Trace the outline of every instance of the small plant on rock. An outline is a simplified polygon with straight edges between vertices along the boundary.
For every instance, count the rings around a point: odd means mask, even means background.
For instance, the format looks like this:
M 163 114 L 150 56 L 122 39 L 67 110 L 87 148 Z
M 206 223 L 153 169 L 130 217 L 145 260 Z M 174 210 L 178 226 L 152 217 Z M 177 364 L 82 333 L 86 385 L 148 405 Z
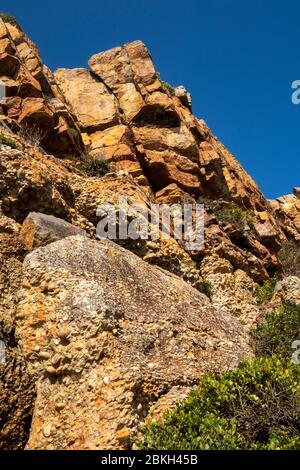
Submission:
M 88 176 L 101 177 L 111 171 L 111 169 L 109 163 L 105 160 L 101 159 L 88 155 L 89 156 L 84 156 L 84 157 L 83 161 L 79 167 L 80 170 Z
M 4 134 L 0 133 L 0 145 L 5 145 L 10 147 L 14 149 L 18 148 L 17 147 L 17 143 L 10 137 Z
M 199 285 L 198 288 L 199 291 L 204 294 L 211 300 L 212 296 L 212 287 L 210 281 L 204 279 Z
M 171 93 L 171 95 L 175 95 L 175 89 L 172 85 L 167 82 L 163 81 L 160 76 L 160 73 L 157 74 L 157 75 L 163 86 L 163 87 Z
M 261 304 L 267 301 L 271 300 L 272 296 L 273 296 L 276 284 L 278 280 L 278 278 L 275 274 L 274 276 L 264 281 L 262 285 L 258 286 L 256 290 L 256 297 L 257 301 Z
M 283 243 L 281 248 L 278 253 L 278 259 L 281 264 L 284 274 L 288 275 L 292 275 L 299 276 L 300 274 L 300 247 L 297 243 L 292 240 L 288 240 Z
M 246 224 L 253 230 L 254 224 L 254 220 L 252 215 L 250 211 L 245 210 L 239 207 L 234 207 L 232 208 L 226 207 L 215 212 L 215 215 L 218 221 L 227 223 L 233 225 L 239 229 L 242 230 Z

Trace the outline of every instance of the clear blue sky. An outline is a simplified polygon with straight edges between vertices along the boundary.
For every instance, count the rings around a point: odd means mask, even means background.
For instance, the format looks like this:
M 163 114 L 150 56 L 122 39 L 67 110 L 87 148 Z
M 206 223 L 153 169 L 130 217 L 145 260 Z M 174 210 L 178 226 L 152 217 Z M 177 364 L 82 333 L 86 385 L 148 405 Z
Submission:
M 44 62 L 53 70 L 59 67 L 85 67 L 89 57 L 94 53 L 137 39 L 144 41 L 150 50 L 157 68 L 163 79 L 174 85 L 184 84 L 193 96 L 193 110 L 195 115 L 206 120 L 214 132 L 233 153 L 257 182 L 267 197 L 271 198 L 291 192 L 293 186 L 300 186 L 300 106 L 291 105 L 291 82 L 300 78 L 300 4 L 299 0 L 170 0 L 93 0 L 79 1 L 51 0 L 43 3 L 36 0 L 1 0 L 1 10 L 14 15 L 39 48 Z

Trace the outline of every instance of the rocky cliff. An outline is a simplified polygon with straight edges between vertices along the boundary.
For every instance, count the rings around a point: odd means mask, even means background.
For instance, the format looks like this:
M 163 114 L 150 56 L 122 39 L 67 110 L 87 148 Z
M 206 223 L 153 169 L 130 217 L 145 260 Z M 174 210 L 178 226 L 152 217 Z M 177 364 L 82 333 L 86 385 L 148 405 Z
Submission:
M 13 18 L 0 15 L 0 79 L 7 93 L 0 105 L 0 190 L 1 196 L 0 219 L 0 339 L 5 346 L 5 361 L 0 362 L 0 449 L 59 449 L 130 448 L 130 438 L 153 408 L 168 405 L 188 391 L 205 371 L 233 368 L 243 356 L 251 355 L 248 331 L 269 308 L 256 297 L 257 287 L 276 273 L 284 277 L 287 256 L 299 261 L 300 224 L 300 191 L 269 202 L 240 164 L 212 133 L 203 120 L 192 115 L 190 96 L 183 87 L 173 89 L 162 81 L 144 44 L 138 41 L 90 57 L 87 69 L 60 69 L 53 73 L 42 63 L 38 50 Z M 120 196 L 126 197 L 130 205 L 140 204 L 148 212 L 152 204 L 203 203 L 205 208 L 205 243 L 201 250 L 192 251 L 175 238 L 150 240 L 99 241 L 95 239 L 98 206 L 109 202 L 120 212 Z M 100 178 L 86 171 L 86 163 L 90 161 L 109 166 L 109 171 Z M 292 283 L 285 281 L 286 297 Z

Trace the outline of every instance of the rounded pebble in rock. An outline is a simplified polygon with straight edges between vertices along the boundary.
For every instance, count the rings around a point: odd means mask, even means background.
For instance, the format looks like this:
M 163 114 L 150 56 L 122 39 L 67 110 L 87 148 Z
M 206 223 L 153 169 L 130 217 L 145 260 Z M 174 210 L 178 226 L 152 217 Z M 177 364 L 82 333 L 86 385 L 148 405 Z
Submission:
M 46 372 L 51 375 L 55 375 L 56 374 L 56 370 L 53 366 L 49 366 L 46 368 Z
M 50 354 L 49 353 L 45 351 L 41 351 L 39 354 L 39 357 L 43 359 L 48 359 L 50 358 Z
M 110 378 L 107 376 L 106 375 L 103 379 L 103 383 L 106 385 L 108 385 L 110 382 Z

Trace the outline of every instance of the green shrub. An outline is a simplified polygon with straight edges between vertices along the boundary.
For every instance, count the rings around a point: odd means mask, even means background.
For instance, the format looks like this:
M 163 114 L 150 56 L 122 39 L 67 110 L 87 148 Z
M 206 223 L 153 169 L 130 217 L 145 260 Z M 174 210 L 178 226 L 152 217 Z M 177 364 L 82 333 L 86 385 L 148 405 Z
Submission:
M 14 149 L 18 148 L 17 147 L 17 144 L 12 138 L 1 133 L 0 134 L 0 144 L 9 146 L 10 147 Z
M 103 176 L 111 170 L 110 166 L 106 160 L 98 159 L 94 157 L 90 156 L 85 156 L 83 162 L 79 167 L 82 172 L 89 176 L 101 177 Z
M 283 269 L 283 272 L 288 275 L 293 275 L 300 276 L 300 247 L 297 243 L 292 240 L 288 240 L 283 243 L 281 248 L 278 253 L 278 259 Z
M 198 286 L 198 290 L 202 293 L 205 294 L 210 300 L 212 297 L 212 287 L 210 281 L 206 280 L 203 280 Z
M 261 304 L 271 299 L 274 293 L 275 287 L 278 280 L 277 276 L 275 274 L 274 276 L 264 281 L 262 285 L 257 287 L 256 292 L 256 297 L 257 301 Z
M 227 207 L 219 210 L 214 213 L 218 221 L 227 223 L 231 224 L 235 226 L 242 231 L 246 223 L 252 230 L 254 226 L 254 220 L 251 212 L 238 207 L 231 208 Z
M 166 88 L 173 96 L 175 93 L 175 88 L 170 84 L 168 82 L 162 81 L 162 83 L 165 89 Z
M 251 334 L 255 351 L 257 355 L 263 356 L 267 356 L 272 354 L 276 354 L 287 358 L 291 357 L 293 352 L 292 347 L 293 342 L 300 339 L 300 305 L 289 303 L 284 305 L 278 310 L 268 314 L 262 323 L 258 324 Z
M 158 77 L 162 84 L 164 88 L 168 90 L 171 94 L 171 95 L 175 95 L 175 89 L 172 85 L 167 82 L 163 81 L 160 76 L 160 73 L 157 73 Z
M 202 450 L 211 449 L 216 450 L 239 449 L 300 449 L 300 424 L 299 420 L 300 412 L 300 368 L 288 360 L 275 356 L 268 358 L 257 358 L 251 363 L 244 361 L 234 370 L 222 374 L 208 373 L 204 375 L 198 388 L 190 394 L 186 400 L 178 404 L 175 409 L 167 412 L 162 422 L 151 422 L 141 429 L 142 437 L 137 443 L 138 447 L 145 449 L 176 450 Z

